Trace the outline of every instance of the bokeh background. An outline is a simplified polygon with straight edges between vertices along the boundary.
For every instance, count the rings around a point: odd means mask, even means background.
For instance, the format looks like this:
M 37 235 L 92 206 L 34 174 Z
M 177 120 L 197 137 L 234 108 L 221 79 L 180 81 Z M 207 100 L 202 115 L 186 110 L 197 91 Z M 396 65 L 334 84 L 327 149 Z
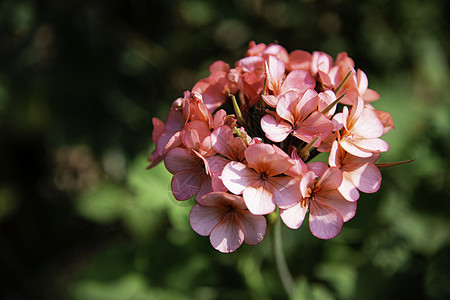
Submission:
M 304 224 L 299 230 L 283 229 L 284 246 L 289 266 L 297 282 L 296 299 L 450 299 L 450 129 L 449 64 L 450 42 L 449 0 L 368 0 L 307 0 L 289 1 L 255 0 L 214 1 L 198 0 L 57 1 L 1 0 L 0 8 L 0 299 L 10 300 L 33 299 L 115 300 L 138 299 L 287 299 L 275 268 L 270 231 L 260 245 L 253 247 L 244 245 L 234 253 L 225 255 L 213 250 L 207 238 L 194 234 L 187 221 L 192 202 L 179 203 L 170 196 L 170 176 L 162 165 L 148 172 L 146 160 L 151 151 L 152 117 L 165 118 L 171 102 L 208 74 L 207 66 L 218 58 L 232 64 L 244 55 L 249 41 L 281 44 L 288 50 L 324 51 L 334 56 L 344 50 L 369 77 L 369 86 L 382 94 L 374 106 L 392 114 L 396 128 L 385 136 L 392 149 L 381 157 L 383 162 L 416 159 L 414 163 L 383 170 L 383 182 L 379 193 L 362 195 L 356 217 L 346 224 L 338 238 L 327 241 L 316 239 Z

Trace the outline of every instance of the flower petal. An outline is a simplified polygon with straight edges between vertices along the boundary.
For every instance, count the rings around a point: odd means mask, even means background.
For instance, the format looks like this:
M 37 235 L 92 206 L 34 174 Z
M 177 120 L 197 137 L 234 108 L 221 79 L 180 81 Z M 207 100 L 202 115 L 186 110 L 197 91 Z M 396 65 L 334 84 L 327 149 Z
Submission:
M 325 204 L 337 210 L 342 217 L 344 222 L 346 222 L 352 218 L 353 218 L 356 212 L 357 204 L 356 200 L 355 202 L 348 201 L 336 190 L 325 192 L 318 195 L 317 194 L 316 203 L 322 205 Z
M 256 181 L 260 179 L 260 175 L 252 169 L 241 163 L 237 162 L 231 162 L 227 164 L 222 172 L 222 180 L 225 186 L 233 193 L 237 195 L 242 194 L 245 188 L 252 184 Z
M 188 200 L 196 194 L 197 194 L 199 190 L 202 183 L 200 177 L 195 172 L 187 171 L 182 171 L 175 173 L 173 177 L 171 182 L 171 186 L 172 192 L 175 198 L 180 201 Z
M 188 150 L 184 148 L 175 148 L 168 151 L 165 157 L 164 162 L 167 169 L 170 173 L 174 174 L 180 171 L 192 170 L 200 167 L 200 160 Z
M 213 228 L 210 234 L 210 241 L 212 246 L 219 251 L 224 253 L 228 253 L 232 252 L 236 250 L 240 247 L 244 240 L 244 233 L 240 226 L 238 225 L 237 221 L 237 217 L 235 213 L 227 213 L 223 219 Z
M 246 188 L 243 192 L 243 196 L 245 203 L 252 214 L 257 215 L 263 215 L 271 213 L 275 210 L 275 205 L 273 195 L 270 190 L 267 186 L 267 182 L 263 180 L 259 180 Z
M 200 235 L 204 236 L 208 236 L 211 232 L 214 227 L 223 219 L 228 209 L 227 207 L 221 207 L 223 208 L 204 206 L 197 203 L 191 210 L 189 217 L 190 223 L 193 230 Z
M 343 177 L 342 182 L 338 189 L 341 194 L 346 200 L 351 201 L 353 202 L 358 200 L 359 198 L 359 193 L 355 186 L 352 182 L 348 177 L 348 173 L 344 172 L 343 173 Z
M 308 210 L 307 206 L 303 208 L 300 202 L 295 205 L 289 208 L 285 209 L 280 209 L 280 216 L 285 225 L 292 229 L 298 229 L 302 224 L 306 214 Z
M 272 177 L 268 179 L 269 186 L 270 186 L 272 194 L 273 194 L 273 198 L 277 206 L 281 208 L 287 208 L 292 206 L 299 202 L 301 198 L 300 189 L 300 185 L 299 180 L 288 176 L 281 177 Z
M 327 204 L 315 201 L 312 201 L 310 205 L 310 210 L 309 225 L 310 229 L 314 236 L 323 239 L 330 239 L 336 237 L 340 232 L 342 228 L 343 224 L 343 218 L 338 211 Z
M 288 123 L 281 119 L 279 123 L 272 115 L 265 115 L 261 120 L 261 127 L 264 132 L 265 133 L 267 138 L 275 142 L 281 142 L 285 140 L 288 135 L 292 132 L 292 126 Z
M 357 168 L 345 173 L 345 175 L 353 184 L 356 188 L 363 192 L 368 193 L 373 193 L 377 191 L 380 187 L 382 179 L 381 173 L 378 167 L 371 163 L 367 163 L 361 165 Z
M 251 214 L 249 211 L 239 211 L 237 212 L 241 227 L 244 233 L 244 242 L 250 245 L 255 245 L 261 242 L 265 236 L 266 230 L 266 220 L 264 216 Z

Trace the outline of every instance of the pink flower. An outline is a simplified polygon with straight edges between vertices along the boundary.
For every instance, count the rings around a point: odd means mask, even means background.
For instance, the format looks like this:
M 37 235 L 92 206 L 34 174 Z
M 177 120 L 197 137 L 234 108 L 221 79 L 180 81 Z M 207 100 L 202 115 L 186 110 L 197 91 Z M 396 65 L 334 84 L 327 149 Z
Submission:
M 177 200 L 182 201 L 187 200 L 196 195 L 197 202 L 204 195 L 212 191 L 210 172 L 208 162 L 196 151 L 183 148 L 175 148 L 168 151 L 164 160 L 165 165 L 168 171 L 174 175 L 171 182 L 172 193 Z
M 343 223 L 348 221 L 355 215 L 356 209 L 356 202 L 347 201 L 337 190 L 341 183 L 342 179 L 342 174 L 338 168 L 333 167 L 329 168 L 324 162 L 316 162 L 307 165 L 312 170 L 304 175 L 301 180 L 300 185 L 302 199 L 297 203 L 289 208 L 280 210 L 280 215 L 284 223 L 289 227 L 293 229 L 299 228 L 303 222 L 306 214 L 309 209 L 309 226 L 312 233 L 317 237 L 323 239 L 329 239 L 338 235 L 342 229 Z
M 231 162 L 227 164 L 222 173 L 222 179 L 225 186 L 233 193 L 237 195 L 243 194 L 244 201 L 251 213 L 258 215 L 262 215 L 270 213 L 275 210 L 275 204 L 281 207 L 287 207 L 297 202 L 299 195 L 299 191 L 298 180 L 292 177 L 283 175 L 283 173 L 289 170 L 294 164 L 288 155 L 275 145 L 261 144 L 255 144 L 249 146 L 245 152 L 247 165 L 239 162 Z
M 336 118 L 342 117 L 342 123 L 344 127 L 341 133 L 341 137 L 339 141 L 340 145 L 348 152 L 356 156 L 363 157 L 369 157 L 373 155 L 373 153 L 384 152 L 389 149 L 389 145 L 383 140 L 379 138 L 384 132 L 384 127 L 377 114 L 374 110 L 364 107 L 364 102 L 362 98 L 358 96 L 358 102 L 352 108 L 350 114 L 347 107 L 344 107 L 342 114 L 335 115 Z
M 153 128 L 152 139 L 155 145 L 155 149 L 151 155 L 148 160 L 152 162 L 148 169 L 152 168 L 162 161 L 165 153 L 165 148 L 170 139 L 172 138 L 175 133 L 181 130 L 185 122 L 182 111 L 183 98 L 180 98 L 174 101 L 169 112 L 166 123 L 164 123 L 157 118 L 152 118 Z
M 211 245 L 220 252 L 227 253 L 237 250 L 241 245 L 244 242 L 250 245 L 256 245 L 262 241 L 266 232 L 266 221 L 264 216 L 259 216 L 251 214 L 248 210 L 241 196 L 231 194 L 222 192 L 213 192 L 202 197 L 201 203 L 194 206 L 191 211 L 189 219 L 191 226 L 196 233 L 203 236 L 209 236 Z
M 294 91 L 290 91 L 282 95 L 279 100 L 276 109 L 277 114 L 282 118 L 279 119 L 269 114 L 265 115 L 261 120 L 261 126 L 267 137 L 274 142 L 281 142 L 291 133 L 297 138 L 306 142 L 311 142 L 315 137 L 319 137 L 314 146 L 318 147 L 321 141 L 327 137 L 332 131 L 334 126 L 331 121 L 326 118 L 322 113 L 317 110 L 318 104 L 318 95 L 316 91 L 309 89 L 302 95 Z
M 382 179 L 381 173 L 378 167 L 374 164 L 380 155 L 375 153 L 371 157 L 365 158 L 358 157 L 346 152 L 343 148 L 339 146 L 339 142 L 335 141 L 332 146 L 329 158 L 329 162 L 330 166 L 339 168 L 344 176 L 338 190 L 348 201 L 357 201 L 359 197 L 359 190 L 366 193 L 375 193 L 380 187 Z
M 278 96 L 290 90 L 294 90 L 301 94 L 308 89 L 311 89 L 315 87 L 315 81 L 309 72 L 302 70 L 296 70 L 292 71 L 285 77 L 285 63 L 280 59 L 275 56 L 269 56 L 265 64 L 265 67 L 267 79 L 267 86 L 271 93 L 270 95 L 262 95 L 263 100 L 270 106 L 275 107 L 278 101 Z

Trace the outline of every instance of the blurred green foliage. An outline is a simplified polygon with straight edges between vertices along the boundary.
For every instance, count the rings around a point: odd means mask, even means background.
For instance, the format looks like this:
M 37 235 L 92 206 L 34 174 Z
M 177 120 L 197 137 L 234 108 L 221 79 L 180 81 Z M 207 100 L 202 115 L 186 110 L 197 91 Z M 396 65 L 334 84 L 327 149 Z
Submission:
M 356 217 L 344 225 L 341 235 L 327 242 L 313 237 L 305 224 L 298 230 L 283 229 L 284 246 L 289 266 L 297 284 L 294 299 L 450 299 L 450 177 L 450 159 L 449 34 L 449 1 L 389 0 L 310 0 L 286 1 L 256 0 L 210 1 L 203 0 L 57 1 L 5 0 L 0 2 L 0 158 L 2 171 L 0 177 L 0 299 L 121 299 L 286 299 L 276 270 L 271 243 L 271 228 L 262 244 L 254 247 L 244 245 L 235 253 L 224 255 L 214 250 L 206 237 L 200 237 L 191 230 L 187 217 L 193 202 L 177 202 L 170 194 L 170 176 L 163 164 L 149 171 L 145 169 L 151 145 L 152 117 L 165 118 L 171 102 L 207 74 L 208 65 L 218 59 L 232 63 L 243 56 L 250 40 L 267 43 L 278 42 L 289 50 L 324 51 L 334 55 L 344 50 L 369 77 L 370 87 L 381 93 L 381 99 L 373 104 L 377 109 L 391 112 L 396 128 L 385 137 L 392 149 L 381 157 L 383 162 L 416 158 L 415 163 L 383 170 L 383 183 L 379 193 L 362 195 Z

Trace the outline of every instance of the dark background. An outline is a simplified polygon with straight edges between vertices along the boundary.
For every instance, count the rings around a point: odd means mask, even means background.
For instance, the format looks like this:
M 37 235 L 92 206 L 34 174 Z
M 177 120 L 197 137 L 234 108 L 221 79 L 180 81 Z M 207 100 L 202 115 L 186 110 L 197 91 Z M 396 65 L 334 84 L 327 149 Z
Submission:
M 287 261 L 299 287 L 294 299 L 450 299 L 450 228 L 449 155 L 450 151 L 449 42 L 449 2 L 444 0 L 357 1 L 333 0 L 266 1 L 261 0 L 209 1 L 204 0 L 54 1 L 2 0 L 0 4 L 0 207 L 0 299 L 282 299 L 286 297 L 276 271 L 269 231 L 262 244 L 252 247 L 244 245 L 233 254 L 221 254 L 212 248 L 207 238 L 198 236 L 191 230 L 187 218 L 192 203 L 179 203 L 170 196 L 170 177 L 162 165 L 150 171 L 145 170 L 151 149 L 152 116 L 164 119 L 171 102 L 208 74 L 207 66 L 219 58 L 232 65 L 245 54 L 249 41 L 279 43 L 288 50 L 325 51 L 334 57 L 344 50 L 369 77 L 369 87 L 378 91 L 382 98 L 373 104 L 377 109 L 391 112 L 396 128 L 385 137 L 391 148 L 381 161 L 416 159 L 415 163 L 383 170 L 383 185 L 377 194 L 360 196 L 356 217 L 345 225 L 341 234 L 333 240 L 323 241 L 313 237 L 305 223 L 299 230 L 283 229 Z

